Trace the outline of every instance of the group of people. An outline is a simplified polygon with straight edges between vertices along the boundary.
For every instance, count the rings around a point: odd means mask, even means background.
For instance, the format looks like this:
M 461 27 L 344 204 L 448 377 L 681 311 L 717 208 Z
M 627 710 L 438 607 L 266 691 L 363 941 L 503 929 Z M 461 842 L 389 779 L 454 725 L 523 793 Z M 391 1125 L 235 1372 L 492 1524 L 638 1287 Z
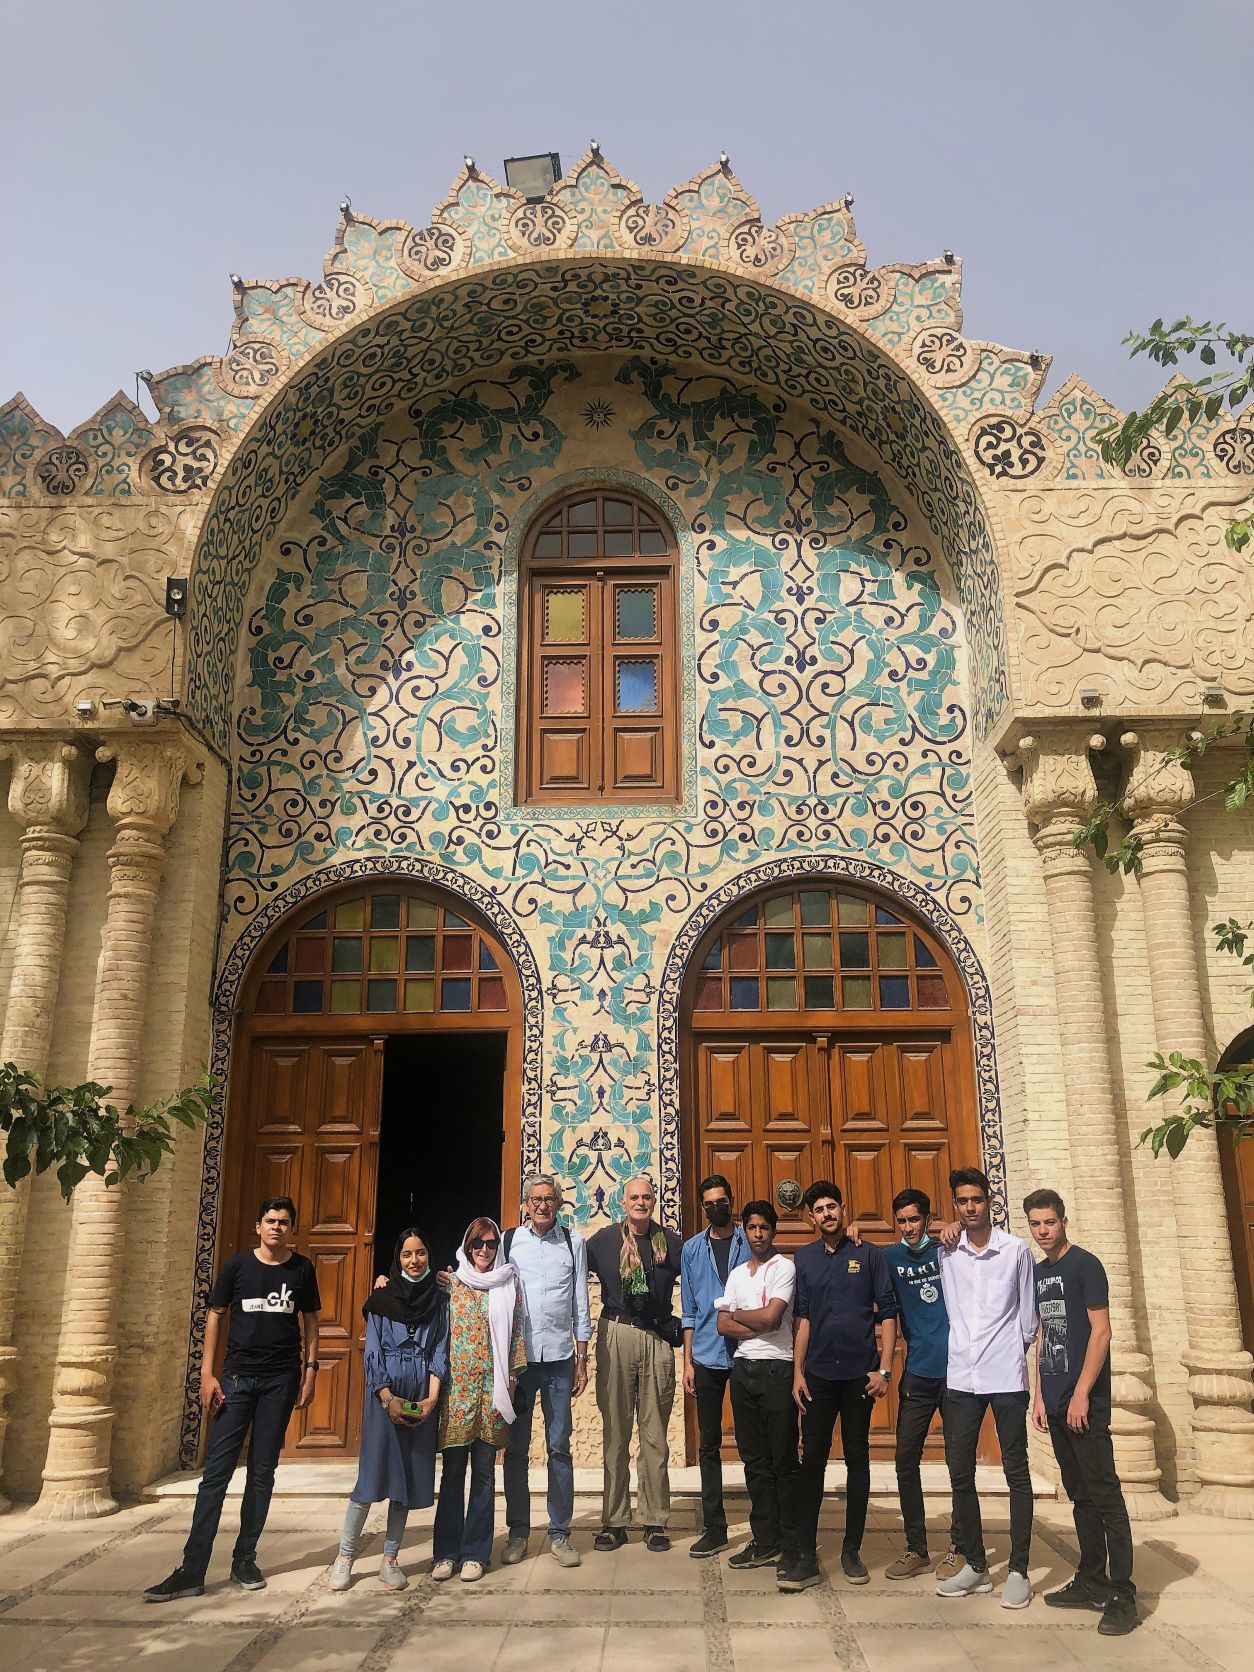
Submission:
M 859 1237 L 835 1183 L 816 1180 L 802 1199 L 817 1238 L 789 1256 L 776 1251 L 777 1210 L 765 1199 L 736 1208 L 730 1182 L 716 1173 L 699 1185 L 705 1228 L 684 1242 L 656 1221 L 654 1186 L 642 1176 L 623 1185 L 623 1218 L 585 1239 L 560 1221 L 561 1188 L 547 1175 L 526 1181 L 522 1224 L 503 1233 L 491 1218 L 473 1220 L 448 1271 L 437 1272 L 428 1238 L 410 1226 L 365 1306 L 365 1397 L 358 1472 L 327 1586 L 346 1590 L 369 1507 L 389 1503 L 379 1581 L 390 1591 L 407 1587 L 399 1559 L 408 1513 L 435 1505 L 432 1580 L 477 1582 L 492 1564 L 498 1452 L 504 1451 L 505 1566 L 525 1559 L 532 1527 L 528 1467 L 535 1403 L 541 1404 L 547 1460 L 547 1544 L 560 1567 L 581 1565 L 573 1542 L 572 1402 L 586 1390 L 591 1334 L 590 1275 L 601 1285 L 594 1376 L 604 1438 L 603 1521 L 592 1548 L 612 1552 L 639 1526 L 649 1552 L 669 1551 L 668 1425 L 676 1389 L 676 1351 L 698 1417 L 702 1528 L 688 1555 L 710 1559 L 730 1547 L 722 1478 L 723 1410 L 728 1393 L 750 1504 L 750 1539 L 727 1559 L 732 1570 L 772 1566 L 783 1593 L 819 1584 L 818 1531 L 826 1468 L 837 1424 L 846 1474 L 840 1572 L 852 1585 L 870 1580 L 861 1552 L 870 1492 L 870 1431 L 874 1405 L 890 1391 L 899 1332 L 907 1346 L 899 1393 L 894 1452 L 906 1547 L 885 1573 L 893 1581 L 931 1572 L 920 1466 L 927 1434 L 939 1413 L 952 1492 L 949 1549 L 935 1567 L 936 1593 L 953 1599 L 992 1592 L 975 1472 L 980 1431 L 991 1409 L 1009 1491 L 1010 1554 L 1000 1605 L 1023 1609 L 1033 1599 L 1028 1567 L 1033 1515 L 1027 1424 L 1049 1435 L 1073 1510 L 1081 1560 L 1074 1578 L 1044 1598 L 1048 1606 L 1096 1611 L 1103 1635 L 1124 1635 L 1139 1623 L 1132 1577 L 1132 1539 L 1111 1445 L 1109 1299 L 1101 1261 L 1068 1241 L 1065 1206 L 1055 1191 L 1035 1190 L 1023 1202 L 1029 1230 L 1044 1258 L 993 1224 L 990 1181 L 977 1168 L 950 1173 L 955 1218 L 938 1223 L 922 1190 L 904 1189 L 892 1202 L 900 1241 L 884 1249 Z M 265 1586 L 256 1559 L 288 1418 L 316 1389 L 319 1296 L 312 1264 L 291 1247 L 297 1212 L 288 1197 L 261 1203 L 257 1247 L 227 1259 L 210 1294 L 201 1393 L 213 1426 L 182 1564 L 144 1594 L 154 1602 L 201 1593 L 226 1490 L 247 1433 L 253 1433 L 230 1579 L 248 1590 Z M 634 1432 L 638 1474 L 634 1523 L 628 1462 Z M 220 1376 L 214 1370 L 224 1323 L 228 1339 Z M 1037 1350 L 1036 1391 L 1030 1391 L 1028 1355 Z

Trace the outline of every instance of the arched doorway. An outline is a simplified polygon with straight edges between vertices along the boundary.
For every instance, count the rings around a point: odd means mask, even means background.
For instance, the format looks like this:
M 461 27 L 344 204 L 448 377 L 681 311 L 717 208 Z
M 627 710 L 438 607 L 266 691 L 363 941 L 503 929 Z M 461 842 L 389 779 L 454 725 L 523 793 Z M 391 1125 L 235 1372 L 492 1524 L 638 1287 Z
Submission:
M 1247 1351 L 1254 1351 L 1254 1134 L 1238 1140 L 1232 1133 L 1222 1133 L 1220 1141 L 1221 1166 L 1242 1324 L 1243 1345 Z M 1221 1070 L 1254 1064 L 1254 1028 L 1236 1038 L 1224 1053 L 1219 1066 Z
M 258 1200 L 270 1194 L 291 1194 L 300 1213 L 296 1244 L 316 1265 L 323 1303 L 318 1390 L 314 1404 L 293 1421 L 286 1455 L 307 1459 L 349 1456 L 356 1451 L 361 1411 L 361 1306 L 377 1272 L 387 1267 L 394 1236 L 409 1221 L 426 1229 L 437 1258 L 445 1264 L 467 1221 L 477 1213 L 499 1214 L 520 1169 L 518 1125 L 506 1115 L 520 1106 L 522 1009 L 518 973 L 491 929 L 460 897 L 404 879 L 383 879 L 322 892 L 285 918 L 259 948 L 243 987 L 234 1045 L 218 1258 L 252 1242 Z
M 697 946 L 683 986 L 682 1063 L 686 1133 L 684 1213 L 688 1229 L 697 1226 L 696 1183 L 713 1171 L 731 1179 L 738 1202 L 765 1195 L 777 1204 L 780 1246 L 790 1249 L 813 1237 L 800 1206 L 800 1192 L 817 1177 L 834 1178 L 863 1234 L 884 1245 L 897 1238 L 890 1202 L 907 1185 L 925 1190 L 941 1213 L 947 1209 L 949 1168 L 980 1161 L 970 1013 L 963 981 L 936 933 L 877 890 L 814 877 L 739 900 L 711 926 Z M 877 1409 L 872 1444 L 882 1456 L 890 1453 L 896 1391 Z

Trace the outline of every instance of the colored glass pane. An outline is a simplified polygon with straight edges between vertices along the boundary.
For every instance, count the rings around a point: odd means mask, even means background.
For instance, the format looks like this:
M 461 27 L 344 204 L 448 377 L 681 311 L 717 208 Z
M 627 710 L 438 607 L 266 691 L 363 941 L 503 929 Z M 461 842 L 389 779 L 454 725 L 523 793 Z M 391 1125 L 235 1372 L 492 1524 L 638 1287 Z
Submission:
M 481 979 L 479 983 L 478 1006 L 480 1010 L 503 1010 L 507 1008 L 507 1000 L 504 982 L 499 976 Z
M 730 980 L 730 1008 L 734 1011 L 755 1010 L 760 1008 L 759 983 L 756 978 L 737 977 Z
M 715 941 L 708 951 L 703 962 L 702 968 L 706 970 L 720 970 L 722 963 L 722 939 Z
M 360 972 L 362 968 L 362 942 L 357 936 L 335 937 L 332 942 L 332 972 L 347 973 Z
M 641 528 L 639 536 L 638 547 L 640 554 L 646 556 L 662 556 L 666 554 L 667 547 L 665 537 L 659 528 Z
M 471 1009 L 471 980 L 458 978 L 442 980 L 441 985 L 440 1007 L 444 1012 L 465 1012 Z
M 583 643 L 586 638 L 585 608 L 586 594 L 583 588 L 569 590 L 547 589 L 545 595 L 545 618 L 544 635 L 546 643 Z
M 829 897 L 826 892 L 803 891 L 800 896 L 801 923 L 806 926 L 828 925 L 830 921 L 830 912 Z
M 293 983 L 292 1008 L 294 1014 L 312 1014 L 321 1013 L 323 1006 L 323 985 L 321 981 L 299 980 Z
M 869 976 L 842 977 L 842 1003 L 845 1009 L 868 1010 L 873 1009 L 872 984 Z
M 409 1013 L 424 1012 L 432 1012 L 434 1008 L 435 984 L 433 980 L 410 979 L 404 982 L 404 1010 Z
M 336 930 L 361 930 L 364 926 L 364 900 L 352 900 L 335 907 L 334 921 Z
M 390 895 L 380 895 L 374 897 L 371 903 L 371 927 L 376 930 L 389 930 L 398 929 L 400 925 L 400 897 Z
M 879 983 L 880 1006 L 884 1009 L 910 1009 L 910 986 L 908 977 L 900 976 L 881 976 Z
M 657 589 L 653 587 L 640 588 L 618 588 L 616 596 L 616 631 L 619 639 L 654 639 L 657 635 Z
M 922 1008 L 948 1008 L 949 1000 L 944 977 L 938 973 L 920 974 L 917 978 L 918 1005 Z
M 756 970 L 759 966 L 760 958 L 757 934 L 737 934 L 729 937 L 729 966 L 734 971 Z
M 937 969 L 937 961 L 931 951 L 920 937 L 914 936 L 914 951 L 916 968 Z
M 285 974 L 288 969 L 288 945 L 286 941 L 278 950 L 267 969 L 267 974 Z
M 797 991 L 795 978 L 772 978 L 767 980 L 767 1007 L 772 1010 L 792 1010 L 797 1008 Z
M 803 961 L 806 969 L 830 970 L 833 966 L 832 939 L 831 934 L 818 934 L 808 933 L 803 936 Z
M 567 522 L 569 527 L 588 527 L 595 526 L 598 520 L 597 513 L 597 502 L 595 498 L 589 498 L 581 501 L 577 501 L 567 506 Z
M 264 1015 L 285 1013 L 287 1005 L 287 989 L 286 982 L 281 980 L 277 981 L 263 981 L 259 989 L 255 1007 L 257 1013 Z
M 877 905 L 875 909 L 875 921 L 877 925 L 895 925 L 900 923 L 900 918 L 885 907 Z
M 296 939 L 294 950 L 294 972 L 300 974 L 319 973 L 324 969 L 325 951 L 325 941 L 320 937 L 311 937 L 303 936 Z
M 370 942 L 369 955 L 369 968 L 371 972 L 378 973 L 394 972 L 398 969 L 399 957 L 399 943 L 396 937 L 373 937 Z
M 472 969 L 473 949 L 473 937 L 468 934 L 446 934 L 442 943 L 441 963 L 445 971 L 468 971 Z
M 560 661 L 549 659 L 544 662 L 543 709 L 545 716 L 583 715 L 586 711 L 586 692 L 585 665 L 583 661 Z
M 631 526 L 634 521 L 634 508 L 631 502 L 607 498 L 603 503 L 602 512 L 603 520 L 606 525 L 613 527 Z
M 695 1000 L 695 1009 L 699 1011 L 718 1011 L 722 1009 L 722 982 L 718 976 L 704 976 L 698 982 Z
M 499 966 L 492 952 L 487 943 L 481 940 L 479 944 L 478 966 L 481 971 L 496 972 Z
M 572 558 L 591 558 L 598 556 L 598 537 L 595 531 L 571 531 L 567 537 L 567 553 Z
M 443 924 L 446 929 L 465 929 L 470 927 L 468 921 L 458 914 L 450 910 L 446 909 L 444 913 Z
M 840 893 L 837 897 L 837 922 L 842 927 L 864 926 L 867 920 L 867 902 L 859 897 Z
M 758 907 L 755 905 L 736 918 L 731 925 L 732 929 L 741 929 L 755 927 L 758 921 Z
M 655 659 L 634 661 L 619 661 L 617 668 L 617 708 L 620 713 L 653 713 L 657 711 L 657 664 Z
M 834 980 L 832 976 L 817 976 L 807 975 L 804 979 L 805 1005 L 807 1009 L 831 1010 L 835 1008 L 834 991 Z
M 791 895 L 786 895 L 764 902 L 764 917 L 767 927 L 791 928 L 793 922 L 793 900 Z
M 322 911 L 309 919 L 302 927 L 309 932 L 324 931 L 327 927 L 327 912 Z
M 433 971 L 435 967 L 435 937 L 428 935 L 412 935 L 407 939 L 406 952 L 406 970 L 412 972 L 424 972 Z
M 331 1012 L 337 1014 L 354 1014 L 360 1011 L 360 983 L 356 980 L 332 980 L 329 987 Z
M 795 954 L 795 942 L 792 934 L 768 933 L 765 938 L 766 954 L 766 967 L 770 970 L 791 970 L 796 967 Z
M 366 1010 L 373 1013 L 390 1012 L 396 1010 L 397 996 L 397 983 L 395 979 L 371 979 L 366 982 L 367 994 Z
M 408 924 L 411 929 L 435 929 L 437 922 L 437 907 L 429 902 L 414 898 L 409 901 Z
M 882 969 L 904 969 L 908 968 L 906 936 L 904 932 L 880 932 L 877 937 L 877 954 L 878 966 Z
M 866 933 L 842 931 L 839 936 L 840 950 L 840 962 L 843 968 L 861 969 L 870 967 L 870 936 Z
M 537 539 L 534 550 L 537 557 L 544 558 L 554 558 L 562 556 L 562 538 L 560 532 L 556 533 L 543 533 Z

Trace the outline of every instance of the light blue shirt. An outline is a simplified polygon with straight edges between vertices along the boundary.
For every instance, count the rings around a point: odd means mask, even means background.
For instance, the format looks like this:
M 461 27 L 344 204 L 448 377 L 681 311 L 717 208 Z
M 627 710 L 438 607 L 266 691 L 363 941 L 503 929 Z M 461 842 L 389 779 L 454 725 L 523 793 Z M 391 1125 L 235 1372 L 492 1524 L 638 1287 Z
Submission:
M 528 1362 L 534 1363 L 569 1359 L 574 1352 L 572 1340 L 586 1344 L 591 1336 L 587 1256 L 584 1238 L 571 1229 L 569 1249 L 561 1226 L 557 1223 L 542 1239 L 529 1225 L 516 1228 L 510 1240 L 509 1258 L 520 1274 L 525 1302 L 525 1345 Z

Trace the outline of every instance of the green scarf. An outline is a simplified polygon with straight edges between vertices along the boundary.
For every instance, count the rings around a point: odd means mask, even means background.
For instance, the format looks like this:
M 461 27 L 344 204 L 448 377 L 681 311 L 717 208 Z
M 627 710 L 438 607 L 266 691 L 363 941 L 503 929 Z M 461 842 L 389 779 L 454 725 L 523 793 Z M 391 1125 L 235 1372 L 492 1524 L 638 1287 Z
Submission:
M 644 1295 L 647 1291 L 647 1276 L 629 1222 L 625 1219 L 622 1224 L 623 1241 L 620 1256 L 620 1278 L 623 1295 Z M 648 1233 L 656 1263 L 664 1263 L 668 1252 L 665 1232 L 656 1222 L 650 1221 Z

